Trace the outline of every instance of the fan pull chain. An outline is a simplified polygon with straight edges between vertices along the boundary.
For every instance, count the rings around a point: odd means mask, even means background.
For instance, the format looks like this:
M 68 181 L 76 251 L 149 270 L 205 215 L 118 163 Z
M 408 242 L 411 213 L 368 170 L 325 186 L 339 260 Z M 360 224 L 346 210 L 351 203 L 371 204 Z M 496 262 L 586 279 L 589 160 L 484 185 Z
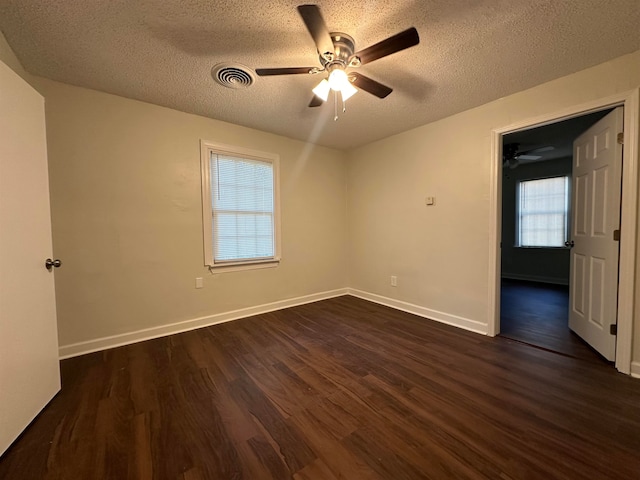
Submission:
M 338 113 L 337 92 L 334 92 L 333 97 L 334 95 L 334 121 L 337 121 L 338 119 Z

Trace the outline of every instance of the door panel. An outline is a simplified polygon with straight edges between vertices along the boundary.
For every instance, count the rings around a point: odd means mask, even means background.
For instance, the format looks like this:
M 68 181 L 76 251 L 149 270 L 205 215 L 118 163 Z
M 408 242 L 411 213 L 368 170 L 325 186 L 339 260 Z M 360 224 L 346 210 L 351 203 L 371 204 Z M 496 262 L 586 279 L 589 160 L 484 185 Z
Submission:
M 587 195 L 588 191 L 587 184 L 588 179 L 586 175 L 579 176 L 574 176 L 574 202 L 573 200 L 574 210 L 573 214 L 574 220 L 574 235 L 587 235 L 587 215 L 588 211 L 587 204 Z
M 605 237 L 607 232 L 607 211 L 608 207 L 607 203 L 608 197 L 607 189 L 609 181 L 608 176 L 609 169 L 606 167 L 594 171 L 593 174 L 593 212 L 592 216 L 593 220 L 592 225 L 592 236 Z
M 0 61 L 0 267 L 2 271 L 0 277 L 0 456 L 55 394 L 60 388 L 54 283 L 54 274 L 44 268 L 45 259 L 52 256 L 50 212 L 44 112 L 44 102 L 42 96 Z
M 610 334 L 610 325 L 616 323 L 617 313 L 618 267 L 619 245 L 613 238 L 613 231 L 619 228 L 620 214 L 622 159 L 622 146 L 616 142 L 617 134 L 623 130 L 623 110 L 620 106 L 607 115 L 581 135 L 574 143 L 573 185 L 572 202 L 573 207 L 572 238 L 575 244 L 571 253 L 570 303 L 569 324 L 571 329 L 609 360 L 615 360 L 615 336 Z
M 572 267 L 571 266 L 572 275 L 571 284 L 572 292 L 570 305 L 572 305 L 573 310 L 579 314 L 584 316 L 585 308 L 585 257 L 582 255 L 576 255 L 571 259 Z
M 591 257 L 591 266 L 590 277 L 591 281 L 590 292 L 590 309 L 591 315 L 590 320 L 600 329 L 604 328 L 604 313 L 603 309 L 605 304 L 606 291 L 605 278 L 605 259 Z

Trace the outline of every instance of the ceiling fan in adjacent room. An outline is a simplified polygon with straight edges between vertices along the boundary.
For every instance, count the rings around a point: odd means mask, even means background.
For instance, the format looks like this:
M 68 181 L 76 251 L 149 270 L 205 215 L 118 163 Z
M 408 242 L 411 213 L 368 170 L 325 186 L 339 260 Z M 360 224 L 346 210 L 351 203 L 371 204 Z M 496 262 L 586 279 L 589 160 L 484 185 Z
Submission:
M 514 169 L 520 165 L 524 161 L 535 161 L 540 159 L 544 156 L 538 154 L 554 150 L 556 148 L 550 145 L 524 151 L 519 150 L 520 143 L 510 143 L 503 146 L 503 168 L 507 168 Z
M 329 32 L 317 5 L 299 5 L 298 11 L 314 41 L 319 55 L 320 67 L 260 68 L 256 69 L 257 75 L 261 77 L 279 75 L 304 74 L 315 74 L 326 73 L 327 75 L 313 90 L 314 95 L 309 105 L 311 107 L 317 107 L 323 104 L 328 98 L 332 90 L 337 99 L 339 93 L 343 103 L 358 91 L 358 88 L 382 99 L 392 92 L 391 88 L 357 72 L 349 70 L 361 66 L 418 44 L 419 38 L 417 30 L 413 27 L 401 32 L 362 50 L 356 51 L 354 39 L 346 34 L 338 32 Z

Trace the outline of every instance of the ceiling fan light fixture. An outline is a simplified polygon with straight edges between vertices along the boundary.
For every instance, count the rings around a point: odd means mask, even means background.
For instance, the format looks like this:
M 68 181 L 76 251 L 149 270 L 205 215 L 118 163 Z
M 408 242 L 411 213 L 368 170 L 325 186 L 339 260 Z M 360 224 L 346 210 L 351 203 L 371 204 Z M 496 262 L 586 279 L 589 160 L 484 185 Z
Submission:
M 312 90 L 314 94 L 320 98 L 324 101 L 327 101 L 330 89 L 331 89 L 329 82 L 325 79 L 324 79 Z
M 335 68 L 330 73 L 328 82 L 331 89 L 335 91 L 342 91 L 349 86 L 351 86 L 349 82 L 348 77 L 346 73 L 343 69 L 339 68 Z
M 359 91 L 350 83 L 348 81 L 347 84 L 342 86 L 341 92 L 342 100 L 345 101 L 350 98 L 356 93 Z
M 337 68 L 330 73 L 328 80 L 324 79 L 312 90 L 315 95 L 324 101 L 327 101 L 330 91 L 340 92 L 342 100 L 345 101 L 353 96 L 358 90 L 351 83 L 345 71 Z

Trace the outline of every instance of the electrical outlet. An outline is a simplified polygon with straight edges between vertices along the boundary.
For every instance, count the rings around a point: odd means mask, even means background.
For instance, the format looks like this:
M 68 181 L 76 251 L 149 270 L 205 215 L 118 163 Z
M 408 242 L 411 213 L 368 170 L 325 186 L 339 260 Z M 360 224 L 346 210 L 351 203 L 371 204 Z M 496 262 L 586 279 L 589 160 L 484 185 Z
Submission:
M 396 287 L 397 287 L 397 276 L 391 276 L 391 286 Z

